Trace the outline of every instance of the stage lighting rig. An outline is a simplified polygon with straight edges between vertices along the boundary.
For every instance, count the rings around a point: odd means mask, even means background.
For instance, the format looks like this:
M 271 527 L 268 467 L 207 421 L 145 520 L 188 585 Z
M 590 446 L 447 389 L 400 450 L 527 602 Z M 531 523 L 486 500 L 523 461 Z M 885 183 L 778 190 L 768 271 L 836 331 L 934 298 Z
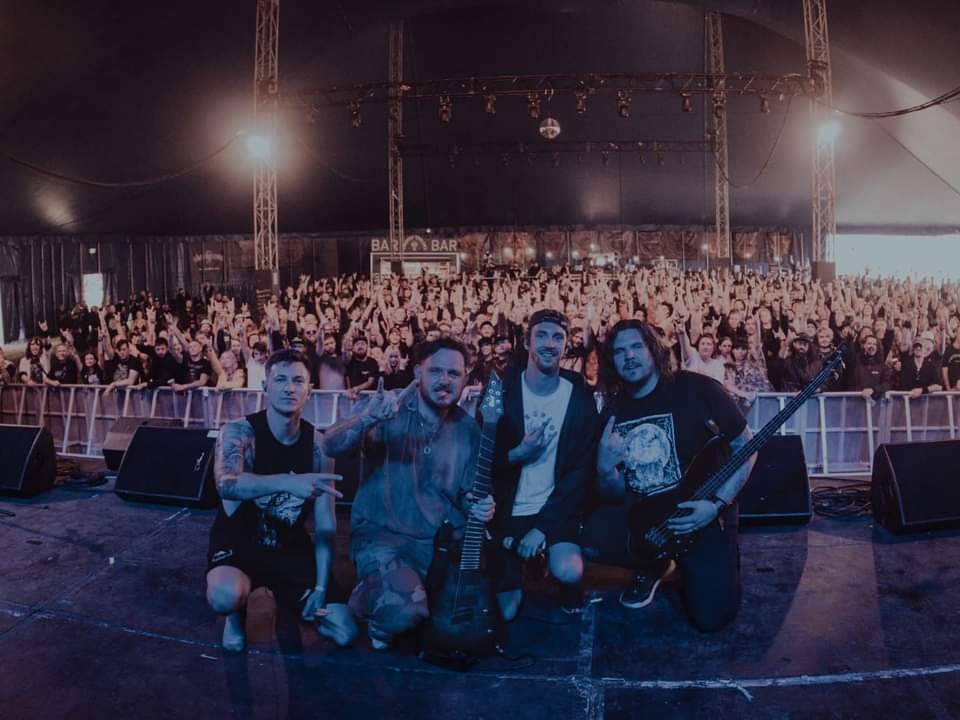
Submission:
M 528 115 L 531 119 L 535 120 L 540 118 L 541 107 L 539 95 L 535 92 L 530 92 L 527 97 L 527 109 Z
M 681 108 L 682 112 L 687 113 L 691 113 L 693 110 L 692 99 L 689 94 L 683 94 L 682 97 Z
M 450 95 L 441 95 L 439 99 L 438 117 L 441 122 L 448 123 L 452 120 L 452 101 Z
M 620 116 L 625 119 L 629 118 L 631 109 L 632 97 L 628 91 L 620 90 L 617 94 L 617 109 Z
M 575 107 L 577 114 L 585 114 L 587 110 L 587 92 L 584 90 L 577 90 L 575 93 Z
M 496 95 L 492 94 L 486 94 L 484 100 L 484 108 L 486 113 L 491 115 L 496 114 Z
M 766 114 L 770 113 L 770 106 L 769 99 L 764 95 L 760 95 L 760 111 L 762 114 Z
M 362 123 L 362 117 L 360 109 L 360 104 L 359 100 L 352 100 L 349 106 L 351 121 L 351 126 L 354 128 L 359 128 Z

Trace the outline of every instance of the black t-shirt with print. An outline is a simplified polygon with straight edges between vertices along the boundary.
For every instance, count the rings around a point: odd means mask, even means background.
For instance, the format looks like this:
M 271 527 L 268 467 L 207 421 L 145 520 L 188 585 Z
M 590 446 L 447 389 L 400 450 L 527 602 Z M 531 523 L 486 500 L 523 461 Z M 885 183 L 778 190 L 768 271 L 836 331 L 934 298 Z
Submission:
M 707 420 L 713 420 L 727 440 L 737 437 L 747 426 L 744 417 L 720 384 L 708 377 L 692 372 L 681 371 L 674 374 L 671 380 L 661 380 L 653 392 L 641 399 L 621 398 L 608 405 L 599 427 L 604 428 L 611 414 L 615 417 L 615 430 L 625 438 L 626 445 L 624 477 L 628 488 L 641 497 L 674 490 L 688 466 L 714 434 L 707 425 Z
M 114 382 L 126 380 L 132 370 L 138 373 L 138 380 L 143 378 L 143 366 L 139 359 L 131 355 L 124 360 L 117 356 L 106 362 L 104 370 L 104 379 L 107 384 Z
M 91 367 L 84 366 L 84 367 L 80 374 L 80 383 L 93 386 L 106 384 L 104 381 L 104 373 L 98 364 Z
M 371 378 L 377 380 L 379 376 L 379 366 L 376 360 L 368 356 L 361 360 L 353 356 L 346 367 L 346 372 L 351 388 L 361 385 Z
M 55 357 L 51 359 L 50 370 L 48 375 L 51 379 L 63 384 L 77 384 L 78 380 L 78 373 L 75 361 L 69 357 L 62 361 Z
M 206 374 L 208 382 L 212 379 L 213 375 L 212 365 L 206 357 L 201 356 L 199 360 L 192 360 L 189 355 L 185 355 L 180 366 L 180 384 L 190 384 L 199 380 L 202 374 Z
M 956 389 L 958 380 L 960 382 L 960 349 L 950 346 L 943 355 L 942 367 L 946 368 L 949 386 L 949 389 Z

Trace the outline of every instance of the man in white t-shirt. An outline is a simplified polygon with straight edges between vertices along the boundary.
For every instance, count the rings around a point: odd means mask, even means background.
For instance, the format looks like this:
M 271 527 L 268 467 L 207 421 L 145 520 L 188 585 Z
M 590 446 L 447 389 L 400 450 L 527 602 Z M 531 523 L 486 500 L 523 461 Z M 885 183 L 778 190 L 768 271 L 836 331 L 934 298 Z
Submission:
M 710 377 L 723 385 L 725 378 L 725 363 L 720 357 L 713 357 L 716 346 L 715 337 L 709 333 L 702 333 L 697 340 L 696 347 L 692 348 L 683 325 L 678 323 L 677 328 L 680 339 L 683 364 L 683 369 Z
M 507 380 L 504 396 L 504 414 L 498 423 L 495 462 L 497 517 L 495 523 L 500 548 L 493 560 L 500 606 L 505 620 L 516 617 L 522 598 L 522 562 L 545 552 L 551 575 L 561 584 L 561 605 L 572 612 L 580 607 L 579 583 L 583 572 L 583 561 L 578 542 L 581 505 L 594 460 L 597 416 L 595 402 L 579 374 L 559 369 L 570 330 L 566 316 L 554 310 L 539 310 L 530 317 L 525 343 L 529 356 L 525 369 Z

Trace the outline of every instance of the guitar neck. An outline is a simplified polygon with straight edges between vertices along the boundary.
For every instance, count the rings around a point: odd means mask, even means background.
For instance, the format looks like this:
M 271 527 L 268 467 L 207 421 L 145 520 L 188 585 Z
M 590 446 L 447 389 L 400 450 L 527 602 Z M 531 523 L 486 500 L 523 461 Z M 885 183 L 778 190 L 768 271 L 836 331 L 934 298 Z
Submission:
M 496 424 L 485 422 L 481 434 L 479 451 L 475 478 L 470 491 L 475 500 L 481 500 L 492 493 L 492 474 L 495 442 L 496 438 Z M 460 568 L 466 570 L 472 570 L 479 569 L 479 561 L 480 553 L 485 536 L 485 523 L 468 516 L 464 534 L 461 555 Z
M 802 390 L 787 402 L 783 409 L 775 416 L 743 446 L 732 455 L 728 460 L 694 495 L 693 499 L 710 499 L 740 468 L 754 453 L 758 452 L 783 424 L 805 404 L 830 377 L 842 358 L 840 350 L 827 362 L 815 378 Z

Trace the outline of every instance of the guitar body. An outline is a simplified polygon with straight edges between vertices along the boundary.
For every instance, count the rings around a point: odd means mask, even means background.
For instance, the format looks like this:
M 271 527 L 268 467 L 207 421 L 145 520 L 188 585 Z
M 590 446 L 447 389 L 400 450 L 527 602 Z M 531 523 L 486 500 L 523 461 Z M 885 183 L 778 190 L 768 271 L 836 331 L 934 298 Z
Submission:
M 434 554 L 426 579 L 426 587 L 430 615 L 423 625 L 421 638 L 424 649 L 430 653 L 448 655 L 459 654 L 471 656 L 491 655 L 500 639 L 502 629 L 500 613 L 493 588 L 482 563 L 477 569 L 461 569 L 461 542 L 455 539 L 453 526 L 445 521 L 434 538 Z
M 671 491 L 644 498 L 633 505 L 629 513 L 630 537 L 630 550 L 641 561 L 649 561 L 680 558 L 692 548 L 700 533 L 677 535 L 670 532 L 656 531 L 671 517 L 678 514 L 677 507 L 679 503 L 698 499 L 707 478 L 707 466 L 716 461 L 713 453 L 704 453 L 697 457 L 684 474 L 678 486 Z

